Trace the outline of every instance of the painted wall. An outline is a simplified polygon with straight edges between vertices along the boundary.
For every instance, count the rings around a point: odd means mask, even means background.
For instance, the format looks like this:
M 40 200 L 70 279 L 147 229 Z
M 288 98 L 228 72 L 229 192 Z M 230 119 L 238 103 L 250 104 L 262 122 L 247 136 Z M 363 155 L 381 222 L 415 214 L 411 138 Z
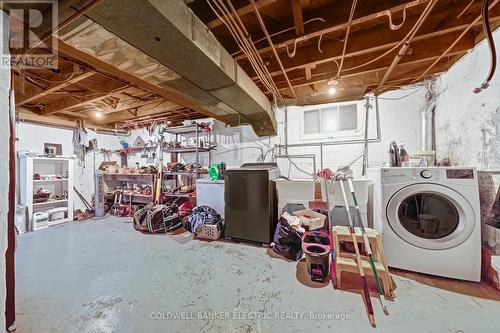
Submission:
M 483 82 L 490 68 L 490 53 L 486 41 L 482 41 L 477 47 L 459 61 L 446 73 L 441 76 L 438 82 L 441 92 L 439 97 L 435 115 L 436 129 L 436 139 L 438 158 L 449 157 L 454 164 L 467 165 L 491 169 L 500 169 L 500 70 L 499 65 L 489 88 L 476 95 L 471 91 Z M 498 49 L 500 43 L 500 29 L 493 34 Z M 497 62 L 500 63 L 500 53 L 497 52 Z
M 9 103 L 10 81 L 10 68 L 2 65 L 0 67 L 0 142 L 2 143 L 0 146 L 0 193 L 8 193 L 9 173 L 7 144 L 9 141 Z M 8 196 L 4 195 L 0 197 L 0 317 L 0 332 L 5 332 L 5 299 L 6 295 L 5 268 L 5 253 L 7 246 L 7 224 Z M 0 43 L 2 47 L 0 51 L 2 55 L 8 54 L 8 49 L 4 46 L 8 45 L 8 21 L 5 17 L 5 13 L 1 12 L 1 24 L 3 24 L 3 32 L 2 39 Z
M 369 161 L 371 166 L 379 166 L 386 162 L 389 143 L 394 139 L 399 143 L 406 143 L 408 151 L 415 151 L 419 150 L 420 135 L 419 112 L 422 105 L 424 90 L 415 88 L 384 93 L 379 100 L 379 107 L 381 127 L 381 141 L 376 143 L 369 143 Z M 261 156 L 265 155 L 266 161 L 271 161 L 272 157 L 281 153 L 278 149 L 273 149 L 274 145 L 284 144 L 284 111 L 277 111 L 277 119 L 279 136 L 260 138 L 255 135 L 249 126 L 242 126 L 234 128 L 228 128 L 218 121 L 214 121 L 214 137 L 218 143 L 217 151 L 212 154 L 214 162 L 225 161 L 228 166 L 238 166 L 245 162 L 258 162 Z M 323 167 L 335 170 L 339 166 L 347 164 L 363 151 L 363 143 L 337 146 L 324 146 L 323 151 Z M 296 167 L 286 158 L 278 158 L 277 160 L 283 175 L 293 178 L 309 178 L 307 174 L 314 173 L 312 159 L 294 158 L 292 160 Z M 300 128 L 302 113 L 300 107 L 288 107 L 288 144 L 317 142 L 321 140 L 301 141 Z M 321 153 L 319 147 L 290 147 L 287 153 L 291 155 L 314 154 L 316 159 L 316 172 L 321 168 Z M 372 99 L 369 117 L 369 138 L 376 138 L 376 117 L 374 101 Z M 361 174 L 362 159 L 354 164 L 353 168 L 357 176 Z M 360 134 L 362 139 L 362 129 L 364 125 L 364 118 L 360 124 Z M 328 139 L 324 142 L 333 142 L 336 140 Z M 397 98 L 412 94 L 402 99 Z

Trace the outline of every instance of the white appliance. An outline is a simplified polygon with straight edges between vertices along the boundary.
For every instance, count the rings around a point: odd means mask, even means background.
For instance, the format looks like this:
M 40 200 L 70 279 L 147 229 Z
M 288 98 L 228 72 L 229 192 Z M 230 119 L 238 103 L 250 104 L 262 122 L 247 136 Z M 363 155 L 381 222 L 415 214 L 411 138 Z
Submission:
M 315 180 L 289 180 L 280 178 L 275 180 L 278 199 L 278 215 L 280 216 L 287 210 L 300 210 L 309 209 L 309 202 L 314 200 L 315 196 Z M 289 213 L 293 213 L 292 211 L 288 211 Z
M 418 272 L 471 281 L 480 281 L 481 263 L 480 210 L 477 171 L 473 168 L 445 167 L 430 167 L 428 168 L 390 168 L 368 169 L 368 176 L 374 183 L 374 226 L 382 235 L 385 252 L 389 266 Z
M 35 214 L 34 212 L 32 219 L 33 223 L 32 230 L 35 231 L 47 228 L 49 225 L 49 217 L 47 213 L 43 212 L 36 212 Z
M 205 205 L 210 207 L 217 211 L 224 218 L 225 203 L 224 198 L 224 180 L 220 180 L 212 181 L 209 179 L 197 179 L 196 182 L 196 186 L 197 206 Z
M 358 204 L 363 225 L 371 228 L 373 223 L 371 215 L 369 211 L 370 197 L 370 192 L 372 184 L 371 180 L 355 178 L 352 181 Z M 322 197 L 324 200 L 328 199 L 330 209 L 334 209 L 334 207 L 344 207 L 345 205 L 340 184 L 338 181 L 328 182 L 322 181 L 321 184 Z M 355 205 L 346 180 L 344 182 L 348 203 L 350 207 L 354 207 Z M 328 193 L 326 192 L 326 188 L 328 188 Z

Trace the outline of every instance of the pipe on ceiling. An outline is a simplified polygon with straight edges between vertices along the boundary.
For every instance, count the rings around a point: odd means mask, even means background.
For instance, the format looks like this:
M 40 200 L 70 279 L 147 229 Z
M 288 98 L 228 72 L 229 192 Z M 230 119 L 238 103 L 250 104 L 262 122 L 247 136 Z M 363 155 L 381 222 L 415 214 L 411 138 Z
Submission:
M 485 34 L 490 50 L 491 59 L 491 63 L 490 70 L 487 76 L 485 81 L 478 87 L 472 91 L 477 94 L 483 90 L 488 88 L 493 77 L 495 73 L 496 69 L 497 60 L 495 43 L 493 37 L 489 20 L 489 16 L 488 9 L 490 0 L 483 0 L 482 9 L 481 7 L 482 24 L 483 30 Z

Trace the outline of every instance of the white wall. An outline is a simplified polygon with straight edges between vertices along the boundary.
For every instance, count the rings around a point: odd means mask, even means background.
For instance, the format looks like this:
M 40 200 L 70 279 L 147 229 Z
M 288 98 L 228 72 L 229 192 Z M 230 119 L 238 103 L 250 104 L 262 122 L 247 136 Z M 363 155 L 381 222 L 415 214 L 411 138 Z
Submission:
M 413 88 L 386 93 L 379 97 L 379 106 L 381 125 L 381 142 L 369 144 L 369 161 L 371 166 L 378 166 L 387 161 L 387 154 L 389 143 L 393 140 L 405 143 L 409 151 L 415 151 L 419 150 L 420 135 L 419 112 L 423 104 L 424 89 Z M 242 126 L 234 128 L 227 128 L 221 123 L 215 120 L 213 133 L 218 145 L 217 151 L 212 154 L 215 162 L 225 161 L 228 166 L 238 166 L 245 162 L 256 162 L 262 154 L 276 145 L 284 143 L 284 111 L 277 111 L 277 119 L 279 136 L 259 138 L 254 134 L 250 126 Z M 363 143 L 337 146 L 324 146 L 323 151 L 323 167 L 335 170 L 340 166 L 348 163 L 361 153 L 363 149 Z M 300 129 L 301 107 L 288 107 L 288 144 L 306 142 L 300 140 Z M 283 175 L 293 178 L 307 178 L 308 176 L 295 168 L 287 159 L 277 159 Z M 317 170 L 320 169 L 320 147 L 290 147 L 288 151 L 289 155 L 306 154 L 315 154 L 316 158 Z M 373 107 L 370 111 L 369 122 L 369 138 L 376 138 L 376 130 L 375 103 L 371 100 Z M 301 169 L 309 173 L 313 172 L 313 159 L 293 159 L 294 163 Z M 360 176 L 362 160 L 360 159 L 353 167 L 356 174 Z M 270 161 L 273 156 L 269 152 L 266 156 L 266 161 Z M 399 100 L 388 100 L 400 98 L 408 94 L 412 95 Z M 335 140 L 322 140 L 328 142 L 332 142 Z M 280 152 L 276 148 L 275 155 Z
M 74 156 L 72 139 L 73 137 L 73 131 L 69 129 L 64 129 L 24 123 L 17 124 L 17 151 L 27 150 L 36 153 L 42 153 L 44 148 L 44 143 L 58 143 L 62 144 L 63 156 Z M 94 155 L 91 151 L 86 156 L 84 165 L 79 166 L 75 159 L 75 180 L 74 185 L 90 203 L 94 190 L 94 184 L 93 180 L 94 168 Z M 133 131 L 129 137 L 103 134 L 96 134 L 98 149 L 117 150 L 122 148 L 120 141 L 123 139 L 131 145 L 139 134 L 145 141 L 149 140 L 149 135 L 143 130 Z M 141 165 L 145 164 L 145 160 L 141 159 L 139 153 L 129 155 L 128 166 L 134 166 L 136 162 L 141 162 Z M 95 165 L 97 169 L 104 158 L 100 152 L 96 152 L 95 157 Z M 84 205 L 76 195 L 75 198 L 75 208 L 84 209 Z M 120 165 L 120 156 L 117 154 L 112 154 L 111 159 L 117 161 Z
M 10 68 L 0 65 L 0 157 L 0 193 L 8 193 L 9 179 L 8 149 L 9 135 L 9 103 L 10 81 Z M 5 253 L 7 246 L 7 223 L 8 201 L 8 196 L 2 195 L 0 198 L 0 317 L 0 332 L 5 332 L 5 299 L 6 295 L 5 266 Z M 8 49 L 3 47 L 8 44 L 8 20 L 3 12 L 1 14 L 1 23 L 3 26 L 3 30 L 0 52 L 3 56 Z
M 483 82 L 490 67 L 490 52 L 485 40 L 457 63 L 446 73 L 440 77 L 439 82 L 442 92 L 438 99 L 435 119 L 436 123 L 436 138 L 438 158 L 449 157 L 454 164 L 496 169 L 500 169 L 500 52 L 497 52 L 497 70 L 489 88 L 476 95 L 471 91 Z M 500 45 L 500 29 L 493 34 L 498 49 Z M 482 129 L 487 131 L 485 138 L 485 144 L 483 148 Z

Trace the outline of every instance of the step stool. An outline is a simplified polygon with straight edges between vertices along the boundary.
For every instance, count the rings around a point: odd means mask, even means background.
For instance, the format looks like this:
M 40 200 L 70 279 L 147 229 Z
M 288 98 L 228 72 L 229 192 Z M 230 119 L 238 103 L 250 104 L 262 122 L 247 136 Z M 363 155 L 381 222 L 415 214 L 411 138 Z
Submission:
M 341 289 L 342 277 L 343 272 L 359 273 L 356 261 L 356 254 L 343 250 L 341 243 L 352 244 L 352 238 L 349 231 L 349 227 L 345 226 L 333 226 L 332 231 L 334 248 L 335 260 L 337 287 Z M 395 284 L 390 275 L 384 253 L 381 238 L 379 233 L 373 229 L 365 228 L 373 254 L 375 267 L 383 289 L 384 295 L 391 298 L 395 297 Z M 362 261 L 362 265 L 364 272 L 367 277 L 373 277 L 373 272 L 369 260 L 369 258 L 364 250 L 364 242 L 360 227 L 355 227 L 355 234 L 361 254 Z

